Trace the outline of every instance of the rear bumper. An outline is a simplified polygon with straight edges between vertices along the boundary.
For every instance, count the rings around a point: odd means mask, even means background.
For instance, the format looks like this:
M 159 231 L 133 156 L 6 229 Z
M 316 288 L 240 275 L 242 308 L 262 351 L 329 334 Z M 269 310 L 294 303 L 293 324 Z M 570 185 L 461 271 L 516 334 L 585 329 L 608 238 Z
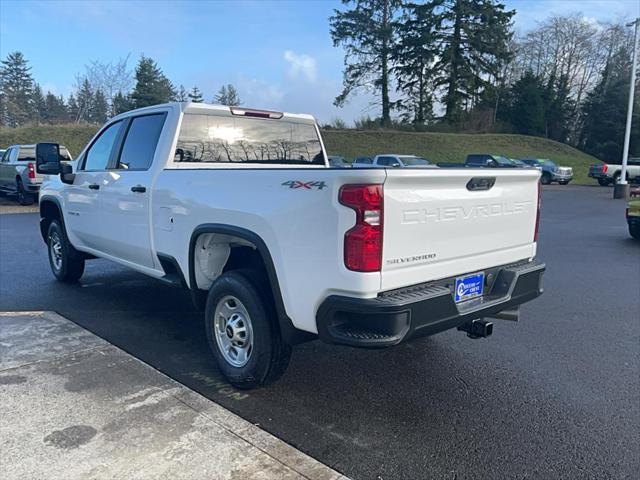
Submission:
M 327 297 L 318 310 L 316 318 L 319 336 L 324 342 L 363 347 L 385 347 L 397 344 L 412 338 L 430 335 L 459 326 L 476 319 L 492 315 L 504 310 L 512 309 L 539 296 L 542 292 L 542 275 L 546 266 L 542 263 L 533 261 L 520 263 L 485 270 L 485 294 L 483 298 L 455 304 L 452 293 L 455 277 L 383 293 L 372 299 L 362 299 L 336 295 Z
M 597 179 L 608 178 L 606 174 L 601 172 L 589 172 L 588 175 L 589 177 Z

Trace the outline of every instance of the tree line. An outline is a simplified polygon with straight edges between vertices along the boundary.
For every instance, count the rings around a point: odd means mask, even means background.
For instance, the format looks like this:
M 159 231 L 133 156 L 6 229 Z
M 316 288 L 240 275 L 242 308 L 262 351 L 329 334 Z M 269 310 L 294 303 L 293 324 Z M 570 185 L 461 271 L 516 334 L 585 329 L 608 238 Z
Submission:
M 422 130 L 517 133 L 542 136 L 576 146 L 603 159 L 620 160 L 631 70 L 632 32 L 624 23 L 596 23 L 576 14 L 562 16 L 552 15 L 529 31 L 517 36 L 512 25 L 515 12 L 496 0 L 342 0 L 343 6 L 329 19 L 333 43 L 345 50 L 343 88 L 333 103 L 342 107 L 351 96 L 364 91 L 374 95 L 380 114 L 375 118 L 362 118 L 355 123 L 366 128 L 387 127 Z M 640 101 L 636 98 L 631 147 L 632 154 L 640 156 Z M 334 127 L 344 126 L 344 122 L 336 119 Z
M 29 63 L 21 52 L 10 52 L 0 65 L 0 126 L 17 127 L 29 124 L 86 123 L 101 124 L 111 117 L 129 110 L 174 101 L 204 102 L 204 96 L 196 85 L 188 92 L 182 84 L 176 88 L 153 59 L 142 54 L 134 71 L 127 67 L 128 57 L 113 63 L 94 61 L 85 66 L 85 71 L 77 75 L 74 91 L 66 97 L 48 92 L 44 93 L 40 85 L 34 80 Z M 221 87 L 211 102 L 225 105 L 241 105 L 241 100 L 235 87 L 230 84 Z

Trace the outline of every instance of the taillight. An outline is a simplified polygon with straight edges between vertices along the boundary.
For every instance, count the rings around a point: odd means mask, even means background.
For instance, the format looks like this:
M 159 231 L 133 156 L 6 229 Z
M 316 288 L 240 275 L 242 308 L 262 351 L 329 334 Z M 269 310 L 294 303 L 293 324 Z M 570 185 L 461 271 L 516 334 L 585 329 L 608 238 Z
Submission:
M 36 175 L 35 174 L 35 168 L 33 163 L 28 163 L 27 166 L 28 174 L 28 178 L 31 179 L 35 179 Z
M 540 182 L 538 182 L 537 185 L 537 208 L 535 225 L 534 238 L 534 242 L 538 242 L 539 227 L 540 219 L 541 201 L 541 197 L 542 191 Z
M 607 164 L 603 164 L 602 167 L 602 173 L 606 173 L 608 169 L 608 168 Z
M 340 203 L 354 210 L 356 214 L 356 225 L 346 232 L 344 242 L 344 258 L 345 266 L 350 270 L 361 272 L 375 272 L 381 270 L 382 254 L 383 220 L 383 190 L 381 184 L 355 184 L 342 186 L 339 195 Z

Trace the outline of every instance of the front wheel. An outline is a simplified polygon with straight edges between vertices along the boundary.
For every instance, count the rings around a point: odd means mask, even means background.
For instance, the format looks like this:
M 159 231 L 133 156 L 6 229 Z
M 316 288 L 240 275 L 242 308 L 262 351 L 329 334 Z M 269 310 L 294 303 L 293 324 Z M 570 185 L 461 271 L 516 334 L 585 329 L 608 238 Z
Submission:
M 85 259 L 78 254 L 68 240 L 65 232 L 58 220 L 53 220 L 50 225 L 48 231 L 47 241 L 49 261 L 51 269 L 56 279 L 62 282 L 69 283 L 77 281 L 82 276 L 85 266 Z
M 220 369 L 229 382 L 237 388 L 248 389 L 269 384 L 280 378 L 288 366 L 291 354 L 291 347 L 282 340 L 279 330 L 272 301 L 265 287 L 263 277 L 258 271 L 248 270 L 237 270 L 224 273 L 214 282 L 209 291 L 205 312 L 205 323 L 208 342 Z
M 637 239 L 635 240 L 640 240 L 640 225 L 636 224 L 637 225 L 629 225 L 629 232 L 632 238 Z
M 540 181 L 542 184 L 547 185 L 551 183 L 551 176 L 547 173 L 546 172 L 542 174 Z

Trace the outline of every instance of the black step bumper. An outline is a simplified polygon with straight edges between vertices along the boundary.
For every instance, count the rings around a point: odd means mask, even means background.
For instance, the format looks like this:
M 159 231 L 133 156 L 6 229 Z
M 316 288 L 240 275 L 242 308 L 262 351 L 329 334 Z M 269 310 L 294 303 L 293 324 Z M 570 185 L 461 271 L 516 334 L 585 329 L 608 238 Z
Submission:
M 539 296 L 542 292 L 542 275 L 546 267 L 542 262 L 532 261 L 485 269 L 485 297 L 455 304 L 452 292 L 456 277 L 426 283 L 379 294 L 376 298 L 363 299 L 336 295 L 327 297 L 318 310 L 316 318 L 319 336 L 324 342 L 363 347 L 387 347 L 413 338 L 430 335 L 459 326 L 476 319 L 490 316 L 504 310 L 512 309 Z

